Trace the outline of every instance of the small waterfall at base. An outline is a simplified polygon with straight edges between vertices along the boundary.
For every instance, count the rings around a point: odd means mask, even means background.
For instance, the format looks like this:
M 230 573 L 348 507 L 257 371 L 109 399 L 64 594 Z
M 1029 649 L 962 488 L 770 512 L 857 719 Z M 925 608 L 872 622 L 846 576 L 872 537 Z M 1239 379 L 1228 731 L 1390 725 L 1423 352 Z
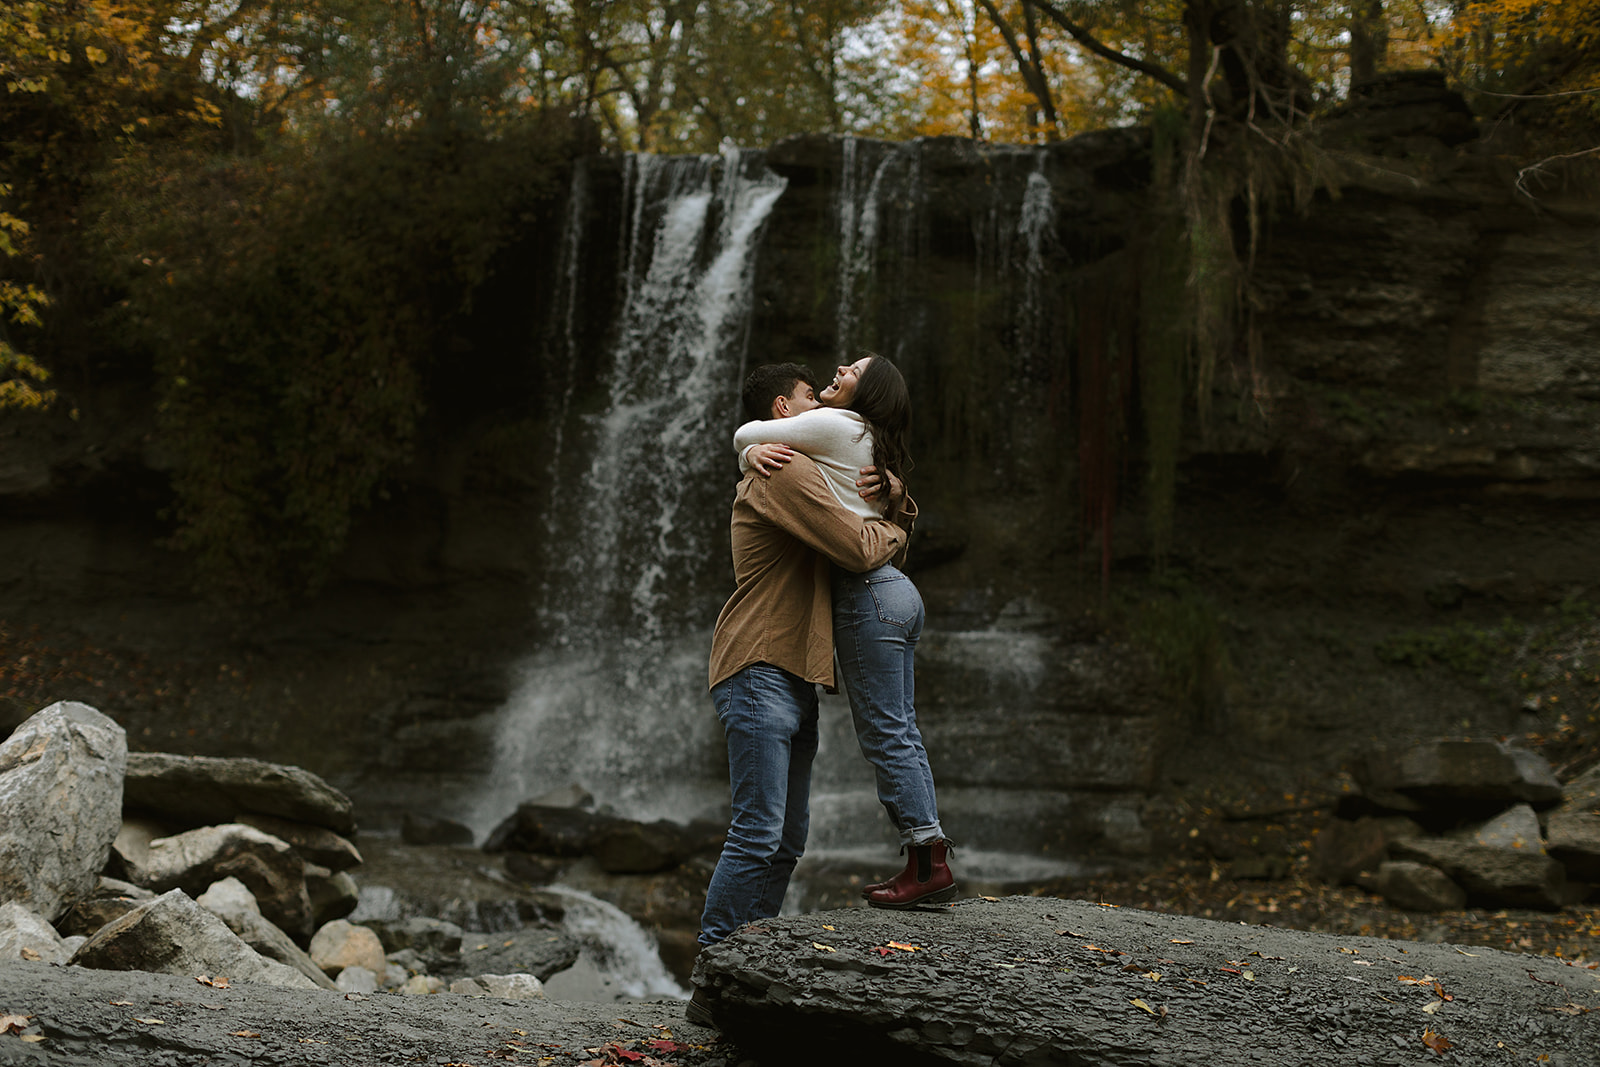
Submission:
M 595 367 L 584 366 L 568 331 L 557 344 L 568 361 L 566 386 L 554 415 L 564 434 L 549 473 L 551 504 L 542 530 L 548 563 L 537 616 L 547 637 L 521 664 L 512 697 L 496 716 L 494 767 L 464 817 L 480 837 L 524 800 L 569 783 L 580 784 L 611 810 L 637 819 L 687 819 L 720 811 L 727 805 L 721 734 L 705 693 L 710 626 L 731 584 L 726 530 L 736 471 L 730 441 L 737 414 L 758 237 L 785 184 L 756 153 L 728 152 L 719 157 L 628 156 L 623 176 L 627 215 L 620 228 L 621 304 L 611 342 Z M 563 285 L 585 284 L 575 272 L 581 231 L 563 235 Z M 568 227 L 583 226 L 579 203 L 568 214 Z M 575 184 L 572 197 L 587 195 L 587 186 Z
M 607 1000 L 663 996 L 687 999 L 689 994 L 666 969 L 659 956 L 654 938 L 620 909 L 580 891 L 555 884 L 546 890 L 563 898 L 567 907 L 561 928 L 578 939 L 582 947 L 580 959 L 569 971 L 558 973 L 545 983 L 547 996 L 560 1000 Z

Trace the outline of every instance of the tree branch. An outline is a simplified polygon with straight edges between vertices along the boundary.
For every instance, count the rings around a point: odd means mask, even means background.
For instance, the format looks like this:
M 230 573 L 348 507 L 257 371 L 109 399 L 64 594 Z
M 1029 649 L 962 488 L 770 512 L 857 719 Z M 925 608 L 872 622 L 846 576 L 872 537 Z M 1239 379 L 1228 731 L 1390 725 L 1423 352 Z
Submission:
M 1116 50 L 1102 43 L 1085 28 L 1070 21 L 1065 15 L 1046 0 L 1022 0 L 1042 12 L 1066 32 L 1081 46 L 1092 53 L 1119 65 L 1146 75 L 1180 95 L 1187 97 L 1191 91 L 1186 80 L 1160 66 Z

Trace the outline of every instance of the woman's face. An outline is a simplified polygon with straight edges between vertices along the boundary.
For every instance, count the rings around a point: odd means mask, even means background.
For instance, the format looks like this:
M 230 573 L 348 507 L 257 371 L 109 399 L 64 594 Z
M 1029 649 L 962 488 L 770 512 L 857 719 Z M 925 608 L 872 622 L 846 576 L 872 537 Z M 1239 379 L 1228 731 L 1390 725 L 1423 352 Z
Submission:
M 831 383 L 823 389 L 818 398 L 822 406 L 837 407 L 848 407 L 856 393 L 860 378 L 870 361 L 871 357 L 863 357 L 851 365 L 838 367 Z

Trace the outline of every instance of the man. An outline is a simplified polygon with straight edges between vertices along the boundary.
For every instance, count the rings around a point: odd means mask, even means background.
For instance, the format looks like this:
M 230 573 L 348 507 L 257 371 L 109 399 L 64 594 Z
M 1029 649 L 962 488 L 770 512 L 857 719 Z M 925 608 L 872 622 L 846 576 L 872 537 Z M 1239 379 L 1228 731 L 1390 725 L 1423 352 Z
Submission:
M 728 836 L 709 887 L 699 940 L 704 946 L 724 939 L 745 922 L 777 914 L 808 833 L 810 772 L 817 745 L 817 684 L 835 687 L 829 564 L 855 572 L 870 570 L 903 554 L 915 509 L 906 502 L 900 524 L 865 518 L 839 505 L 816 464 L 800 453 L 768 478 L 750 471 L 740 483 L 732 511 L 731 529 L 736 588 L 719 616 L 713 638 L 709 676 L 711 694 L 727 737 L 733 814 Z M 780 418 L 814 403 L 815 383 L 809 371 L 795 363 L 758 367 L 746 381 L 742 399 L 748 418 Z M 710 1016 L 697 994 L 688 1011 L 691 1021 L 709 1024 Z

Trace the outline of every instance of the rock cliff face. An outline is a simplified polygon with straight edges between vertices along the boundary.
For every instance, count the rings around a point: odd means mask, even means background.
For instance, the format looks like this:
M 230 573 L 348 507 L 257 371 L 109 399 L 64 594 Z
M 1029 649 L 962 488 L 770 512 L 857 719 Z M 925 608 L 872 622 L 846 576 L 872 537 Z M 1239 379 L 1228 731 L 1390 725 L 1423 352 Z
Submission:
M 822 370 L 866 347 L 895 358 L 909 378 L 917 410 L 912 490 L 923 510 L 910 568 L 931 610 L 919 664 L 919 709 L 953 835 L 1002 848 L 1137 855 L 1151 845 L 1140 814 L 1159 783 L 1232 770 L 1266 782 L 1333 767 L 1373 739 L 1517 729 L 1516 699 L 1376 659 L 1379 638 L 1448 622 L 1528 615 L 1600 585 L 1593 539 L 1600 506 L 1600 200 L 1568 193 L 1521 199 L 1488 150 L 1461 138 L 1459 112 L 1434 99 L 1374 140 L 1369 113 L 1330 123 L 1328 159 L 1338 190 L 1268 216 L 1256 257 L 1255 336 L 1217 369 L 1205 426 L 1190 416 L 1181 441 L 1168 569 L 1155 577 L 1141 460 L 1140 386 L 1125 380 L 1132 415 L 1100 436 L 1119 445 L 1109 596 L 1101 588 L 1102 547 L 1084 531 L 1082 444 L 1096 409 L 1074 353 L 1096 327 L 1137 321 L 1128 265 L 1148 252 L 1149 139 L 1140 131 L 1101 132 L 1047 148 L 982 148 L 956 139 L 893 145 L 812 137 L 782 143 L 754 162 L 783 182 L 754 246 L 744 360 L 798 359 Z M 162 668 L 172 695 L 129 702 L 130 742 L 297 762 L 346 787 L 380 828 L 423 790 L 449 813 L 466 812 L 499 759 L 530 759 L 522 726 L 507 732 L 503 707 L 573 697 L 585 719 L 598 701 L 635 721 L 681 705 L 687 747 L 658 757 L 715 796 L 720 769 L 698 667 L 726 582 L 725 500 L 732 472 L 661 523 L 659 545 L 689 560 L 652 586 L 658 627 L 575 639 L 596 656 L 587 673 L 557 678 L 543 668 L 564 652 L 573 552 L 602 542 L 552 533 L 551 512 L 609 492 L 589 447 L 614 413 L 616 330 L 627 323 L 629 248 L 653 172 L 636 161 L 588 160 L 571 207 L 584 232 L 575 257 L 557 255 L 552 233 L 532 233 L 501 276 L 506 315 L 531 316 L 525 350 L 476 353 L 484 378 L 515 383 L 471 418 L 440 419 L 408 476 L 357 530 L 340 577 L 316 601 L 253 616 L 208 606 L 186 594 L 181 563 L 156 547 L 164 489 L 136 386 L 87 387 L 79 424 L 56 418 L 16 430 L 0 444 L 0 553 L 23 564 L 0 579 L 0 616 L 12 629 L 35 622 Z M 818 771 L 839 824 L 881 821 L 856 771 Z M 715 381 L 723 414 L 689 428 L 719 442 L 732 424 L 736 366 Z M 558 782 L 529 780 L 481 823 Z M 620 618 L 638 574 L 608 586 Z M 654 547 L 620 541 L 614 555 L 649 559 Z M 831 739 L 839 760 L 854 759 L 847 726 Z M 632 782 L 651 772 L 642 758 L 618 772 Z M 563 733 L 534 745 L 587 747 Z M 670 699 L 638 677 L 669 677 Z

